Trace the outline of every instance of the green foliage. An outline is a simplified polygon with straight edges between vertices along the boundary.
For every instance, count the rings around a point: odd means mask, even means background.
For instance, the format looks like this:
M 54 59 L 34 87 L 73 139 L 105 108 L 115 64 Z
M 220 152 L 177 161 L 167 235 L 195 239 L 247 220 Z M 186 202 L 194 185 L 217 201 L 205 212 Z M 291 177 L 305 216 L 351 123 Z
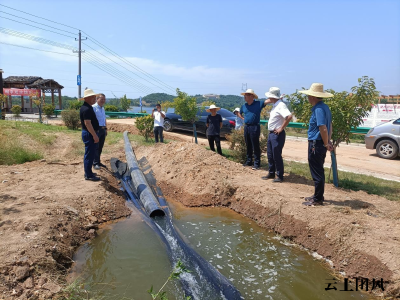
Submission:
M 157 299 L 162 300 L 168 300 L 167 295 L 165 291 L 162 291 L 168 282 L 172 280 L 179 279 L 181 274 L 186 273 L 190 273 L 191 271 L 186 268 L 183 264 L 180 259 L 179 259 L 172 272 L 166 281 L 158 292 L 156 293 L 153 292 L 153 287 L 152 285 L 149 291 L 148 289 L 148 292 L 151 296 L 153 300 Z M 190 295 L 189 297 L 185 297 L 186 300 L 191 300 L 191 299 Z
M 152 117 L 150 116 L 143 116 L 145 117 L 140 117 L 136 119 L 135 124 L 139 131 L 140 135 L 144 136 L 146 142 L 148 141 L 149 137 L 153 136 L 154 121 Z
M 122 111 L 126 112 L 129 108 L 131 105 L 131 100 L 126 97 L 126 93 L 124 96 L 120 98 Z
M 173 101 L 174 97 L 175 96 L 171 95 L 164 93 L 153 93 L 141 98 L 143 106 L 154 106 L 158 103 L 166 102 L 166 101 L 170 102 Z M 137 98 L 132 101 L 134 106 L 139 106 L 139 98 Z
M 119 110 L 117 106 L 113 105 L 104 105 L 104 110 L 106 111 L 115 112 L 119 112 Z
M 233 130 L 230 135 L 226 135 L 226 139 L 228 140 L 229 144 L 229 149 L 231 150 L 230 155 L 234 160 L 243 163 L 246 161 L 246 157 L 247 149 L 244 137 L 244 127 L 240 128 L 242 129 L 237 130 Z M 261 151 L 266 151 L 267 145 L 268 136 L 269 132 L 267 126 L 260 126 L 261 133 L 260 136 L 260 145 Z
M 178 89 L 177 90 L 177 96 L 178 97 L 174 98 L 174 103 L 175 113 L 181 115 L 182 119 L 182 120 L 187 121 L 194 123 L 197 119 L 197 113 L 198 109 L 197 107 L 196 98 L 194 97 L 188 96 L 188 94 L 183 92 Z
M 51 104 L 45 104 L 43 107 L 43 111 L 46 116 L 49 117 L 50 117 L 54 114 L 55 106 Z
M 63 121 L 65 125 L 69 129 L 75 130 L 79 128 L 80 126 L 80 118 L 79 111 L 74 109 L 70 109 L 68 110 L 64 110 L 61 112 L 61 116 Z
M 16 105 L 12 107 L 11 110 L 15 117 L 16 115 L 16 117 L 20 116 L 20 114 L 22 110 L 21 106 L 17 105 Z
M 350 131 L 352 127 L 357 128 L 362 121 L 362 120 L 370 111 L 375 99 L 378 95 L 374 80 L 368 76 L 364 76 L 358 79 L 358 85 L 351 88 L 352 94 L 345 91 L 341 92 L 336 92 L 333 90 L 326 90 L 334 95 L 332 98 L 325 100 L 325 102 L 329 107 L 332 113 L 333 132 L 332 137 L 333 143 L 335 148 L 344 141 L 349 144 L 351 135 Z M 308 123 L 311 115 L 311 105 L 308 101 L 308 96 L 296 92 L 286 97 L 288 98 L 295 115 L 300 122 Z
M 165 101 L 161 103 L 161 109 L 167 113 L 169 108 L 173 108 L 174 107 L 174 103 L 170 101 Z
M 4 165 L 23 164 L 23 163 L 38 160 L 43 158 L 43 156 L 40 152 L 26 148 L 20 141 L 15 138 L 10 138 L 0 132 L 0 165 Z
M 80 110 L 81 106 L 83 105 L 84 101 L 75 100 L 73 101 L 69 101 L 68 105 L 68 109 L 71 110 Z
M 205 100 L 207 101 L 203 101 L 201 104 L 202 107 L 214 105 L 216 105 L 216 104 L 215 102 L 210 100 Z

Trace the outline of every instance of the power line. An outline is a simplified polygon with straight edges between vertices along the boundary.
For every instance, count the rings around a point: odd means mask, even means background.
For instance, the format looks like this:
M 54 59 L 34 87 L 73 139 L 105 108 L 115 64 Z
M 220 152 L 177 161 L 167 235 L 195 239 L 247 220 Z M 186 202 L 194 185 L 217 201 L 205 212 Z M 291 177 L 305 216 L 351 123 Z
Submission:
M 41 23 L 35 21 L 29 20 L 31 19 L 24 18 L 20 16 L 15 15 L 2 11 L 0 11 L 0 13 L 7 14 L 17 18 L 23 19 L 30 22 L 45 26 L 50 27 L 50 28 L 65 32 L 66 32 L 74 35 L 77 34 L 69 31 L 64 30 L 54 27 Z
M 52 51 L 39 49 L 30 47 L 23 46 L 9 43 L 1 42 L 0 43 L 1 44 L 2 44 L 18 47 L 34 50 L 39 51 L 52 53 L 64 55 L 68 56 L 72 56 L 77 57 L 77 55 L 64 53 Z
M 36 28 L 46 31 L 54 33 L 60 35 L 65 36 L 71 38 L 75 38 L 58 32 L 57 32 L 50 30 L 46 29 L 33 25 L 22 22 L 5 17 L 2 17 L 3 19 L 7 19 L 18 23 L 30 26 Z
M 6 8 L 23 13 L 40 19 L 46 20 L 46 21 L 61 25 L 67 27 L 77 30 L 79 30 L 80 29 L 67 25 L 66 25 L 62 23 L 57 22 L 41 17 L 25 12 L 8 6 L 1 4 L 0 5 L 1 6 L 6 7 Z

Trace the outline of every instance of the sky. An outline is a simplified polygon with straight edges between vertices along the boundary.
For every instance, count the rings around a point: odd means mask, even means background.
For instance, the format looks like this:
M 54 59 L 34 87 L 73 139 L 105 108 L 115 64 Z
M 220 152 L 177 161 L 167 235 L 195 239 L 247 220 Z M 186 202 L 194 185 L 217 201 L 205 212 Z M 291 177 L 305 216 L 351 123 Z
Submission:
M 87 60 L 82 60 L 82 91 L 86 86 L 109 97 L 126 95 L 132 99 L 154 92 L 164 92 L 174 95 L 176 87 L 189 94 L 227 94 L 240 95 L 244 83 L 262 97 L 272 86 L 280 87 L 282 93 L 289 94 L 303 87 L 307 88 L 314 82 L 323 83 L 325 88 L 340 91 L 350 91 L 357 83 L 358 78 L 365 75 L 375 79 L 377 89 L 384 95 L 400 94 L 400 0 L 358 1 L 354 0 L 340 1 L 224 1 L 174 1 L 124 1 L 81 1 L 39 1 L 0 0 L 0 67 L 4 72 L 3 77 L 23 75 L 54 79 L 64 86 L 63 95 L 77 96 L 78 58 L 69 50 L 6 34 L 1 29 L 12 30 L 72 47 L 79 47 L 73 37 L 78 37 L 78 29 L 85 32 L 81 37 L 91 36 L 82 45 Z M 71 27 L 67 27 L 46 21 L 36 17 L 42 17 Z M 14 45 L 62 53 L 67 55 L 18 47 Z M 106 47 L 124 59 L 120 60 L 106 51 Z M 51 30 L 65 35 L 56 34 L 42 29 Z M 28 15 L 13 9 L 30 13 Z M 44 24 L 33 23 L 28 20 Z

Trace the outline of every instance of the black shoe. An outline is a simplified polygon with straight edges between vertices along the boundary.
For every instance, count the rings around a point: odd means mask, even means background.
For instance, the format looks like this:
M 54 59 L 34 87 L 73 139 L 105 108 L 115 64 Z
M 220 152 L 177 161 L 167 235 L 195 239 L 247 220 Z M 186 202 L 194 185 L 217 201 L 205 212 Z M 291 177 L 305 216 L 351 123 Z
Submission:
M 275 174 L 270 173 L 266 176 L 261 177 L 261 179 L 266 180 L 270 179 L 274 179 L 275 178 Z
M 254 164 L 251 162 L 247 163 L 249 162 L 247 162 L 242 165 L 244 166 L 251 166 Z
M 273 182 L 278 183 L 279 183 L 283 182 L 283 178 L 280 178 L 278 177 L 274 179 Z
M 97 164 L 92 167 L 96 170 L 100 170 L 101 168 L 99 164 Z
M 261 168 L 257 166 L 253 166 L 252 169 L 253 170 L 259 170 Z
M 323 205 L 323 201 L 318 201 L 312 200 L 310 201 L 304 202 L 301 204 L 308 206 L 321 206 Z
M 304 200 L 306 201 L 310 201 L 314 200 L 314 196 L 309 196 L 311 197 L 305 197 Z
M 96 176 L 93 175 L 92 177 L 86 177 L 85 175 L 85 180 L 94 181 L 100 181 L 100 178 Z

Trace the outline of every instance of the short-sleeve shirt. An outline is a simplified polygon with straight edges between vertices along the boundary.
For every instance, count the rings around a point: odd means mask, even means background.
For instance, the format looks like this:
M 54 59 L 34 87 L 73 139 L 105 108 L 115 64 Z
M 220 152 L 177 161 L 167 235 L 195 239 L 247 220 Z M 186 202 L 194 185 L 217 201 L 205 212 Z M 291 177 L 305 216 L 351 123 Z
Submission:
M 222 122 L 222 118 L 221 115 L 217 114 L 214 116 L 213 117 L 210 113 L 207 117 L 206 123 L 210 125 L 208 126 L 207 131 L 207 135 L 211 136 L 212 135 L 220 135 L 220 123 Z
M 268 130 L 271 131 L 278 129 L 282 126 L 285 121 L 286 117 L 287 117 L 291 114 L 285 103 L 281 100 L 278 100 L 273 106 L 271 110 L 270 115 L 268 122 Z
M 164 111 L 158 112 L 159 111 L 155 111 L 153 112 L 154 120 L 154 127 L 161 126 L 163 127 L 164 125 L 164 118 L 161 116 L 161 112 L 165 116 L 165 112 Z
M 309 140 L 322 140 L 322 138 L 319 129 L 320 126 L 324 125 L 327 127 L 328 133 L 329 134 L 331 127 L 332 116 L 329 107 L 324 102 L 320 101 L 316 105 L 312 107 L 312 114 L 309 122 L 308 137 Z
M 93 107 L 86 102 L 84 102 L 80 109 L 80 118 L 81 122 L 82 130 L 87 130 L 86 126 L 85 125 L 84 120 L 90 120 L 94 131 L 98 131 L 99 127 L 99 123 L 97 119 L 96 115 L 93 109 Z
M 98 122 L 99 122 L 99 126 L 103 127 L 106 126 L 106 116 L 104 107 L 101 106 L 96 103 L 92 106 L 97 118 Z
M 244 124 L 244 121 L 238 116 L 236 116 L 235 121 L 235 130 L 239 130 Z
M 241 109 L 240 110 L 240 114 L 243 116 L 244 113 L 244 123 L 247 125 L 258 125 L 260 121 L 260 117 L 261 111 L 265 105 L 263 101 L 254 100 L 252 104 L 250 105 L 246 103 L 242 105 Z

